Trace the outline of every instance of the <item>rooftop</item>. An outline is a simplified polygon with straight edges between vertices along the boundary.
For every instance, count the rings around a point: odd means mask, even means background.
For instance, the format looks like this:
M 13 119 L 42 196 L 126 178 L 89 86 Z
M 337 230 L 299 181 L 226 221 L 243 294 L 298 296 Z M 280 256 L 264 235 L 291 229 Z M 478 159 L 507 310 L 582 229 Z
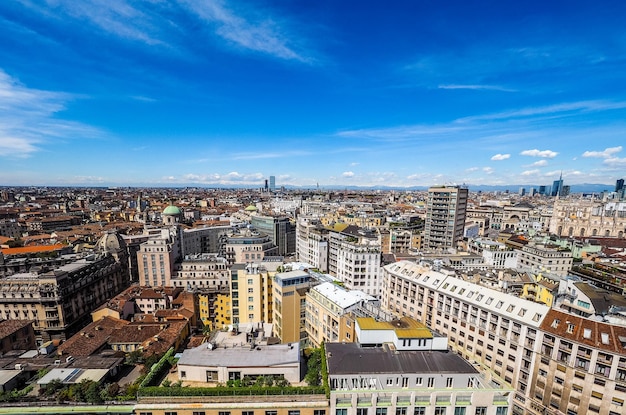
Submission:
M 405 374 L 434 373 L 444 374 L 448 373 L 453 374 L 478 374 L 477 370 L 468 362 L 454 353 L 438 351 L 394 351 L 387 347 L 372 347 L 364 348 L 356 343 L 326 343 L 326 349 L 329 375 L 370 374 L 401 373 Z

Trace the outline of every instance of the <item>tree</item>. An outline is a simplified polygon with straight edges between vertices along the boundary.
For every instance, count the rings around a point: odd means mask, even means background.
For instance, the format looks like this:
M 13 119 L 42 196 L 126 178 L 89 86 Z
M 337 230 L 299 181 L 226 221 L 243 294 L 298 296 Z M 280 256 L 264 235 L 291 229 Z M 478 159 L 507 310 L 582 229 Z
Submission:
M 310 355 L 307 364 L 307 373 L 305 376 L 305 380 L 309 386 L 317 386 L 321 385 L 321 349 L 318 348 L 313 350 Z

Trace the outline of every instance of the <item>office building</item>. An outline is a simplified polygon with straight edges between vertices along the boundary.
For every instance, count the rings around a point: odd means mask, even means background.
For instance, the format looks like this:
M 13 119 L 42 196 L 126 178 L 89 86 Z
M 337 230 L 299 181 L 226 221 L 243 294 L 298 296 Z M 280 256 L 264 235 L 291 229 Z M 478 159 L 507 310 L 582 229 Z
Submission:
M 429 188 L 428 193 L 426 210 L 427 208 L 424 236 L 424 248 L 429 249 L 438 249 L 443 250 L 449 248 L 456 248 L 458 242 L 462 241 L 465 223 L 468 193 L 468 189 L 463 187 L 455 186 L 439 186 Z
M 260 232 L 268 235 L 278 250 L 277 254 L 284 256 L 290 254 L 294 254 L 296 251 L 296 227 L 289 217 L 279 217 L 269 216 L 255 215 L 251 217 L 251 225 Z
M 276 183 L 275 176 L 270 176 L 269 179 L 269 190 L 271 193 L 275 193 L 276 189 Z

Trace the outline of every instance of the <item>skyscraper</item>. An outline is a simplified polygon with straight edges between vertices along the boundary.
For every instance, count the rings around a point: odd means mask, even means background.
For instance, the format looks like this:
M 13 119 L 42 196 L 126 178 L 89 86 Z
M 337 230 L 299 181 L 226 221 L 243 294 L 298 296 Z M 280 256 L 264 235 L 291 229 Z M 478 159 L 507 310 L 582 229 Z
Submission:
M 426 221 L 425 225 L 424 244 L 426 248 L 435 249 L 456 248 L 456 244 L 463 239 L 463 235 L 468 197 L 468 189 L 463 187 L 455 186 L 438 186 L 429 188 L 428 193 Z
M 624 189 L 624 179 L 619 179 L 616 181 L 615 192 L 619 192 Z
M 274 193 L 276 189 L 275 176 L 270 176 L 269 179 L 269 188 L 270 192 Z
M 552 187 L 552 191 L 551 196 L 562 196 L 563 183 L 562 176 L 562 172 L 559 179 L 554 181 Z

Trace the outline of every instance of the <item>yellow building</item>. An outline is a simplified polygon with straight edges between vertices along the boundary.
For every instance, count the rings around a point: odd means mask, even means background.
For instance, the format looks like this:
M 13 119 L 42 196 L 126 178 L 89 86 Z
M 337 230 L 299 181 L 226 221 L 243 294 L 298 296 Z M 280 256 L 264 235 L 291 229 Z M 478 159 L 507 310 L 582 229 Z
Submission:
M 555 275 L 538 273 L 540 274 L 530 275 L 534 282 L 523 286 L 522 298 L 528 299 L 551 307 L 553 304 L 555 296 L 558 290 L 559 282 L 559 277 Z
M 306 294 L 311 286 L 312 280 L 311 276 L 305 271 L 297 270 L 281 273 L 277 273 L 274 277 L 273 286 L 274 290 L 273 320 L 275 335 L 280 338 L 282 343 L 288 343 L 300 341 L 306 339 L 305 319 L 306 301 Z
M 225 327 L 231 324 L 231 298 L 230 294 L 218 294 L 215 303 L 215 316 L 213 324 L 213 328 L 220 329 Z
M 308 338 L 308 343 L 313 347 L 317 347 L 326 342 L 353 342 L 355 338 L 355 328 L 354 319 L 350 311 L 371 301 L 376 301 L 376 298 L 366 294 L 362 291 L 348 290 L 332 282 L 325 282 L 310 289 L 306 296 L 305 326 Z
M 232 324 L 262 322 L 272 322 L 273 297 L 272 294 L 272 281 L 275 274 L 277 266 L 281 265 L 281 262 L 262 262 L 258 264 L 235 264 L 232 269 L 231 276 L 231 293 L 232 299 L 231 306 Z
M 199 317 L 202 322 L 204 327 L 206 327 L 210 330 L 221 329 L 231 323 L 230 316 L 231 316 L 230 295 L 227 288 L 219 288 L 221 289 L 205 290 L 198 293 L 198 305 Z

